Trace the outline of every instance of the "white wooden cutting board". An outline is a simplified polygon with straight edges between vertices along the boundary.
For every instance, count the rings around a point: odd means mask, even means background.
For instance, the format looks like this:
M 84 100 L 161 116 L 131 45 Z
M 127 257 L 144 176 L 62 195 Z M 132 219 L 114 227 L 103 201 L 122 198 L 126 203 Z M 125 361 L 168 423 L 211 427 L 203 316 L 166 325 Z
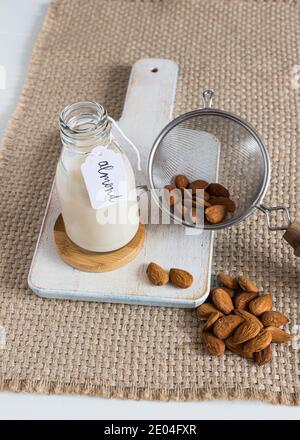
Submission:
M 60 210 L 57 194 L 53 185 L 28 278 L 29 287 L 41 297 L 91 301 L 114 302 L 163 306 L 196 307 L 206 299 L 210 288 L 211 264 L 213 248 L 213 232 L 205 231 L 198 235 L 186 235 L 184 227 L 172 225 L 146 225 L 146 235 L 144 248 L 133 262 L 112 272 L 102 273 L 87 273 L 79 271 L 65 264 L 57 254 L 53 240 L 53 228 Z M 136 174 L 137 185 L 146 184 L 146 172 L 148 156 L 154 140 L 161 130 L 172 118 L 178 72 L 178 65 L 172 61 L 160 59 L 142 59 L 133 65 L 123 112 L 119 124 L 128 137 L 138 146 L 142 161 L 142 171 Z M 156 262 L 166 269 L 176 267 L 188 270 L 194 277 L 194 284 L 189 289 L 177 289 L 170 284 L 160 287 L 151 285 L 146 275 L 147 264 L 152 261 Z M 135 170 L 136 168 L 136 157 L 129 148 L 127 153 Z

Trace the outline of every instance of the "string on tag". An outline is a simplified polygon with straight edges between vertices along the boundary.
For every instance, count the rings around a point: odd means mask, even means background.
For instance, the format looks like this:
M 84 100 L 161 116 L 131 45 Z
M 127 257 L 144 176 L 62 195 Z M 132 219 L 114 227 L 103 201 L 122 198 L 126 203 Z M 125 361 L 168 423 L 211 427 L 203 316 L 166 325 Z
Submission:
M 139 171 L 141 171 L 141 159 L 139 151 L 135 144 L 128 138 L 120 127 L 117 123 L 112 117 L 108 116 L 108 119 L 126 141 L 133 149 L 135 152 L 137 156 L 138 168 Z

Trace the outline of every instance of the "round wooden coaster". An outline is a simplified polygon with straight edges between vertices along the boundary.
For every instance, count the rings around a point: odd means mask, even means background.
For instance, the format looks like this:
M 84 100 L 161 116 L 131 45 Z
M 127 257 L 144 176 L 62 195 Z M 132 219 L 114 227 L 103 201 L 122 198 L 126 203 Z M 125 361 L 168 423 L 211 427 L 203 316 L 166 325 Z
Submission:
M 57 251 L 64 262 L 79 270 L 87 272 L 106 272 L 114 270 L 125 265 L 134 259 L 143 247 L 145 234 L 145 226 L 141 223 L 134 238 L 125 246 L 115 251 L 111 252 L 98 253 L 85 250 L 73 243 L 67 235 L 65 230 L 65 226 L 61 214 L 57 219 L 54 228 L 54 239 Z

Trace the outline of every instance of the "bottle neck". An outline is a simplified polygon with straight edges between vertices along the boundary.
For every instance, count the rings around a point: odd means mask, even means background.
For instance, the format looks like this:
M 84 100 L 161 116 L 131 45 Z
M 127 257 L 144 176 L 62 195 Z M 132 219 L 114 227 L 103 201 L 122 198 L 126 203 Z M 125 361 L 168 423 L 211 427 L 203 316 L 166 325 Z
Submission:
M 109 143 L 111 135 L 111 125 L 105 108 L 101 105 L 95 102 L 87 101 L 82 101 L 69 105 L 61 112 L 59 120 L 61 138 L 63 145 L 79 153 L 85 153 L 89 151 L 94 147 L 100 145 L 106 145 Z

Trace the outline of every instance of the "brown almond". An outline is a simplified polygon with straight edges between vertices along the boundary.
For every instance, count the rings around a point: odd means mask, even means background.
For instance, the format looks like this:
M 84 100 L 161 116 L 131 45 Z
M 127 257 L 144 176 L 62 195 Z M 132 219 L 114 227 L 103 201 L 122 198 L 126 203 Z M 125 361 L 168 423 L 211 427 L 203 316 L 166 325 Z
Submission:
M 240 325 L 235 331 L 233 337 L 233 342 L 237 344 L 241 344 L 253 338 L 258 335 L 261 330 L 261 328 L 258 324 L 253 321 L 246 321 Z
M 223 314 L 219 311 L 218 311 L 210 314 L 204 326 L 203 327 L 203 331 L 208 332 L 206 331 L 210 331 L 216 322 Z
M 175 268 L 171 268 L 173 269 L 170 269 L 169 276 L 171 283 L 178 287 L 183 289 L 187 288 L 191 286 L 193 282 L 193 276 L 188 272 L 184 270 Z
M 253 359 L 254 355 L 254 354 L 249 352 L 245 352 L 243 349 L 243 345 L 241 344 L 237 344 L 233 342 L 233 338 L 232 336 L 228 338 L 225 341 L 226 348 L 232 352 L 248 359 Z
M 242 317 L 245 321 L 249 321 L 254 323 L 254 324 L 259 326 L 261 330 L 263 327 L 263 325 L 259 319 L 254 315 L 245 310 L 241 309 L 235 309 L 234 312 L 237 315 Z
M 190 182 L 189 188 L 193 191 L 191 192 L 196 193 L 197 190 L 205 190 L 208 186 L 209 185 L 207 181 L 199 179 L 200 180 L 193 181 L 191 184 Z
M 157 286 L 165 285 L 169 280 L 169 276 L 167 272 L 161 267 L 155 263 L 151 262 L 148 266 L 146 272 L 151 283 Z
M 234 302 L 236 310 L 237 309 L 247 309 L 248 305 L 250 302 L 251 301 L 258 296 L 258 292 L 241 292 L 235 296 Z
M 226 291 L 229 295 L 231 298 L 232 300 L 235 297 L 236 293 L 236 291 L 227 287 L 222 286 L 222 289 Z
M 236 279 L 228 274 L 227 274 L 223 272 L 219 272 L 217 276 L 218 282 L 222 285 L 230 289 L 234 289 L 235 290 L 239 289 L 239 285 Z
M 208 192 L 204 191 L 204 199 L 205 201 L 209 201 L 210 197 L 210 194 Z
M 271 335 L 273 344 L 274 343 L 285 343 L 290 342 L 293 338 L 294 336 L 277 327 L 273 326 L 266 327 L 266 329 Z
M 227 339 L 236 329 L 242 322 L 244 322 L 243 318 L 237 315 L 226 315 L 216 320 L 216 321 L 213 328 L 213 332 L 215 336 L 221 339 Z
M 258 364 L 256 365 L 262 366 L 268 363 L 272 360 L 272 347 L 270 343 L 267 347 L 260 351 L 255 353 L 255 362 Z
M 271 326 L 280 327 L 288 323 L 290 321 L 289 320 L 285 315 L 280 312 L 276 311 L 267 311 L 262 314 L 261 319 L 262 322 L 265 327 Z
M 249 303 L 249 306 L 250 312 L 257 316 L 261 316 L 264 312 L 269 311 L 272 309 L 272 295 L 270 294 L 265 294 L 256 298 Z
M 223 354 L 225 350 L 225 345 L 224 341 L 207 332 L 203 332 L 202 336 L 202 340 L 206 346 L 207 349 L 210 354 L 214 356 L 219 356 Z
M 229 191 L 222 185 L 218 183 L 210 183 L 206 189 L 207 192 L 212 196 L 219 196 L 229 198 L 230 196 Z
M 227 210 L 225 206 L 223 205 L 213 205 L 215 206 L 211 206 L 205 209 L 205 212 L 206 218 L 210 223 L 215 224 L 221 223 L 226 217 L 227 213 Z
M 199 197 L 194 197 L 192 201 L 192 206 L 195 207 L 202 207 L 206 208 L 211 206 L 211 204 L 202 197 L 197 196 Z
M 253 353 L 258 352 L 266 348 L 272 341 L 272 336 L 270 332 L 265 329 L 259 332 L 259 334 L 254 337 L 246 342 L 243 347 L 244 351 L 255 352 Z
M 239 276 L 238 279 L 239 284 L 241 288 L 245 291 L 250 292 L 259 292 L 259 290 L 254 282 L 249 278 L 245 276 Z
M 231 312 L 234 308 L 232 300 L 230 296 L 227 291 L 221 288 L 214 288 L 212 292 L 212 300 L 217 309 L 224 313 L 225 314 L 230 314 Z
M 176 187 L 180 189 L 184 189 L 188 188 L 189 184 L 189 182 L 188 178 L 184 175 L 177 175 L 175 178 L 175 183 Z
M 226 197 L 220 196 L 213 196 L 209 199 L 209 203 L 212 205 L 224 205 L 226 208 L 228 212 L 232 213 L 235 211 L 236 207 L 235 202 L 230 199 Z
M 199 319 L 208 319 L 210 315 L 211 314 L 215 312 L 220 312 L 213 304 L 207 303 L 203 303 L 196 309 L 196 313 Z M 222 316 L 223 316 L 222 312 L 221 315 Z
M 174 206 L 174 204 L 176 204 L 180 198 L 179 196 L 179 192 L 174 185 L 166 185 L 165 188 L 166 191 L 167 189 L 167 193 L 165 195 L 167 202 L 170 207 Z

